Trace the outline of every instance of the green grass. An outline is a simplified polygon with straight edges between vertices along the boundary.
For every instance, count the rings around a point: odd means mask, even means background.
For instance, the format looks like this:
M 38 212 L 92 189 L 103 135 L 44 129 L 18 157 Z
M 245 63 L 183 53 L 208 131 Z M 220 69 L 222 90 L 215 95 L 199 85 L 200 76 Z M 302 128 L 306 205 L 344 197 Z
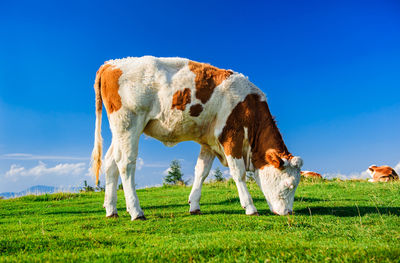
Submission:
M 278 217 L 270 213 L 267 204 L 260 191 L 253 183 L 249 185 L 254 202 L 262 216 L 256 217 L 246 216 L 240 206 L 236 187 L 232 182 L 204 185 L 201 205 L 203 216 L 189 216 L 187 200 L 190 187 L 164 187 L 139 190 L 138 193 L 147 221 L 130 221 L 130 216 L 126 213 L 122 190 L 118 192 L 118 206 L 120 218 L 116 219 L 106 219 L 102 204 L 105 193 L 60 194 L 37 196 L 30 196 L 8 200 L 0 200 L 0 261 L 22 262 L 27 261 L 139 261 L 235 261 L 284 262 L 288 261 L 341 262 L 400 262 L 400 183 L 374 183 L 351 181 L 302 181 L 296 193 L 296 198 L 294 207 L 295 215 Z

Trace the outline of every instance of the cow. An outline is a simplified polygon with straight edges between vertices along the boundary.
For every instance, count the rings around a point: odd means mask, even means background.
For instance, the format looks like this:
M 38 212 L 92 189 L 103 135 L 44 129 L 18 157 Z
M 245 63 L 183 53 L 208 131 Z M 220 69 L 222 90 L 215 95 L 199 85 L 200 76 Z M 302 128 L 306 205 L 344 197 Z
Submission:
M 103 102 L 107 113 L 113 139 L 104 159 L 104 164 L 106 179 L 104 207 L 107 217 L 118 217 L 116 205 L 118 176 L 121 176 L 126 202 L 126 206 L 132 220 L 146 220 L 136 193 L 134 178 L 139 138 L 143 133 L 162 142 L 169 147 L 183 141 L 194 141 L 200 144 L 201 148 L 195 168 L 195 176 L 191 192 L 189 196 L 190 214 L 200 214 L 200 201 L 202 185 L 208 174 L 216 156 L 224 166 L 229 166 L 230 173 L 237 186 L 241 205 L 244 209 L 246 215 L 259 215 L 246 184 L 246 171 L 254 171 L 256 181 L 263 193 L 272 212 L 279 215 L 286 215 L 292 213 L 295 192 L 300 180 L 300 171 L 303 161 L 289 152 L 274 119 L 271 115 L 264 93 L 252 83 L 244 75 L 232 70 L 225 70 L 206 64 L 183 58 L 158 58 L 149 56 L 110 60 L 104 63 L 97 72 L 94 85 L 96 101 L 96 116 L 94 148 L 92 154 L 92 168 L 97 184 L 102 163 L 102 148 L 101 125 Z
M 309 171 L 301 171 L 301 176 L 307 178 L 322 178 L 321 174 L 315 172 Z
M 395 180 L 399 180 L 399 177 L 395 170 L 389 166 L 384 165 L 382 166 L 371 165 L 368 169 L 369 174 L 371 175 L 372 179 L 369 179 L 370 182 L 386 182 Z

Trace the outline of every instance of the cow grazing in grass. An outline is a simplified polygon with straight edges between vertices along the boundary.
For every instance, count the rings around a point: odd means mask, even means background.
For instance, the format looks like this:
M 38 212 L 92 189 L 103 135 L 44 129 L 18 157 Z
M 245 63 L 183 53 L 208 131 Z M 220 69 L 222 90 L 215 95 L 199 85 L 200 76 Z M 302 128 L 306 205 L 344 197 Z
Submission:
M 386 182 L 395 180 L 399 180 L 399 177 L 394 169 L 386 165 L 382 166 L 371 165 L 368 169 L 368 171 L 370 174 L 372 178 L 373 179 L 369 179 L 370 182 Z
M 254 171 L 256 180 L 264 195 L 272 212 L 281 215 L 291 213 L 296 189 L 300 179 L 301 158 L 292 156 L 286 147 L 274 120 L 270 113 L 264 94 L 242 74 L 181 58 L 158 58 L 147 56 L 138 58 L 127 58 L 108 61 L 98 69 L 95 81 L 96 109 L 95 143 L 92 155 L 93 163 L 92 168 L 98 182 L 101 163 L 102 149 L 101 126 L 102 102 L 105 105 L 112 133 L 112 143 L 105 156 L 104 162 L 106 177 L 106 184 L 104 205 L 107 217 L 117 217 L 117 189 L 118 175 L 121 176 L 128 211 L 133 219 L 145 219 L 136 193 L 134 177 L 139 138 L 142 133 L 159 140 L 169 147 L 183 141 L 194 141 L 202 145 L 195 169 L 195 178 L 189 198 L 191 215 L 200 213 L 200 201 L 202 185 L 210 170 L 215 156 L 220 160 L 222 164 L 229 167 L 231 175 L 237 186 L 241 204 L 247 215 L 259 215 L 246 185 L 246 171 Z
M 307 178 L 322 178 L 321 174 L 315 172 L 309 171 L 301 171 L 301 176 Z

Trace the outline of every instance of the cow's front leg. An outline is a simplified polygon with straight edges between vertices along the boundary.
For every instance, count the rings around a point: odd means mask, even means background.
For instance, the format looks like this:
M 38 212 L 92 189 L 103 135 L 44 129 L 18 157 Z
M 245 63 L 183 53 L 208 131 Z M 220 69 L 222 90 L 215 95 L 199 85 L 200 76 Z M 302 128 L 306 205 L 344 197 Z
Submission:
M 242 158 L 238 159 L 234 158 L 231 156 L 227 156 L 227 161 L 230 169 L 230 173 L 236 184 L 238 191 L 241 205 L 246 211 L 246 215 L 258 215 L 257 209 L 255 207 L 251 196 L 248 190 L 246 183 L 246 173 L 244 160 Z
M 199 204 L 201 196 L 201 192 L 202 186 L 204 181 L 208 175 L 212 165 L 215 155 L 207 148 L 209 147 L 202 146 L 195 168 L 195 176 L 194 181 L 191 192 L 189 196 L 190 212 L 192 214 L 200 214 L 200 206 Z
M 119 173 L 117 165 L 114 160 L 112 150 L 113 152 L 113 146 L 111 145 L 105 157 L 105 171 L 106 175 L 105 190 L 105 198 L 103 207 L 106 209 L 106 217 L 118 217 L 117 208 L 117 200 L 118 178 Z

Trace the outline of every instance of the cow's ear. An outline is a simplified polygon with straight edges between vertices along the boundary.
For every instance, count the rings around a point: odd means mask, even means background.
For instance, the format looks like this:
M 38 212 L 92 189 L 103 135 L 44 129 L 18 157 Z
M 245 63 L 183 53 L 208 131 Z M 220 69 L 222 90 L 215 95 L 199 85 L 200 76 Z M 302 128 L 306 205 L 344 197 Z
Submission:
M 284 162 L 279 156 L 278 152 L 274 149 L 271 149 L 266 152 L 265 158 L 268 164 L 272 165 L 276 168 L 279 169 L 283 168 Z

